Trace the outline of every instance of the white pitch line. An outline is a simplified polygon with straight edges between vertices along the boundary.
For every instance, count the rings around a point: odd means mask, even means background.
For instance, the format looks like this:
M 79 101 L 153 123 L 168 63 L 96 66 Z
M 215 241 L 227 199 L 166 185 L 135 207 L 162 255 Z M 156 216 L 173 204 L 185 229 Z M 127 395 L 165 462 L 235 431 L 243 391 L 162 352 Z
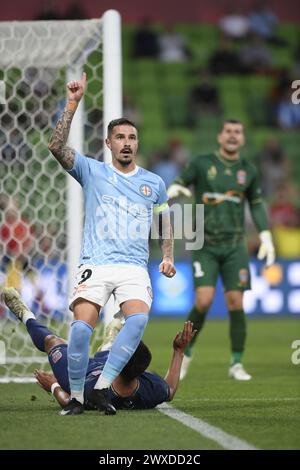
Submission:
M 284 401 L 300 401 L 300 397 L 293 397 L 271 398 L 265 398 L 267 397 L 259 398 L 240 398 L 236 397 L 238 398 L 225 399 L 219 398 L 207 398 L 185 399 L 176 399 L 176 402 L 183 402 L 187 403 L 198 402 L 234 402 L 241 401 L 245 402 L 250 401 L 248 402 L 255 401 L 277 402 Z
M 257 448 L 251 445 L 245 441 L 235 437 L 225 432 L 219 428 L 215 427 L 200 419 L 183 412 L 166 403 L 163 403 L 157 407 L 160 412 L 171 418 L 176 420 L 182 424 L 197 432 L 205 437 L 214 441 L 218 444 L 225 449 L 232 450 L 258 450 Z

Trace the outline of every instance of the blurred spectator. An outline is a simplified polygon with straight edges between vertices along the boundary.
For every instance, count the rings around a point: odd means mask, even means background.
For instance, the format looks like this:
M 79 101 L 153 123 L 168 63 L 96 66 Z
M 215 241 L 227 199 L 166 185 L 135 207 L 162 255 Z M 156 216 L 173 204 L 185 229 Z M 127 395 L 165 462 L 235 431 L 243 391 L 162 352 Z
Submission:
M 69 20 L 86 19 L 87 15 L 82 2 L 80 3 L 76 1 L 73 1 L 68 7 L 65 12 L 63 16 L 63 18 Z
M 65 292 L 61 292 L 59 287 L 62 281 L 60 274 L 61 267 L 57 264 L 49 262 L 47 265 L 38 265 L 39 269 L 29 270 L 23 278 L 22 280 L 21 291 L 22 297 L 31 310 L 39 316 L 41 315 L 48 316 L 50 314 L 52 319 L 61 321 L 64 317 L 66 299 Z
M 189 115 L 191 120 L 191 125 L 195 125 L 201 117 L 207 113 L 215 114 L 220 112 L 219 93 L 217 87 L 213 83 L 213 78 L 209 71 L 204 70 L 199 72 L 199 83 L 191 89 L 190 94 L 189 100 L 190 106 L 190 111 Z
M 13 259 L 21 255 L 28 253 L 33 245 L 33 240 L 32 229 L 28 221 L 21 215 L 16 202 L 13 198 L 6 195 L 3 192 L 0 196 L 0 208 L 3 215 L 0 230 L 1 251 L 3 255 Z
M 190 158 L 191 157 L 190 152 L 183 144 L 180 138 L 173 137 L 169 142 L 169 147 L 168 151 L 170 156 L 170 159 L 178 164 L 180 169 L 184 167 Z
M 290 70 L 286 68 L 281 68 L 278 72 L 275 82 L 271 87 L 268 94 L 267 99 L 267 105 L 271 112 L 271 125 L 276 126 L 278 125 L 278 120 L 277 116 L 279 107 L 279 105 L 284 98 L 287 90 L 290 89 L 293 80 L 291 76 Z
M 165 183 L 166 187 L 170 185 L 178 175 L 180 171 L 180 167 L 178 163 L 174 160 L 173 156 L 169 153 L 165 151 L 158 151 L 153 157 L 154 163 L 150 169 L 155 173 L 161 177 Z
M 283 150 L 278 140 L 274 137 L 269 137 L 266 141 L 261 151 L 257 156 L 257 164 L 260 170 L 262 188 L 264 196 L 268 198 L 272 197 L 275 193 L 277 188 L 283 184 L 287 177 L 289 170 L 288 160 L 285 155 Z
M 238 54 L 233 48 L 233 42 L 227 38 L 222 37 L 218 48 L 212 55 L 209 60 L 209 69 L 211 73 L 215 75 L 228 74 L 239 74 L 243 72 L 243 68 Z
M 248 43 L 241 48 L 239 55 L 241 63 L 245 71 L 249 73 L 261 73 L 270 71 L 272 64 L 272 56 L 270 50 L 266 46 L 260 36 L 254 34 L 251 35 L 249 43 Z
M 274 200 L 269 206 L 270 221 L 271 221 L 273 227 L 298 227 L 300 224 L 299 211 L 293 202 L 293 189 L 290 183 L 283 183 L 278 187 L 276 191 Z
M 287 88 L 289 88 L 293 79 L 292 79 L 290 71 L 286 68 L 282 68 L 282 69 L 278 71 L 278 76 L 277 74 L 276 82 L 270 91 L 270 97 L 272 102 L 276 105 L 280 102 L 284 95 Z
M 3 193 L 0 196 L 0 211 L 1 215 L 0 236 L 0 248 L 1 262 L 0 269 L 5 274 L 11 285 L 18 288 L 21 282 L 21 274 L 28 264 L 27 256 L 34 247 L 33 228 L 28 221 L 20 212 L 16 202 L 13 198 Z
M 300 37 L 299 35 L 298 42 L 298 43 L 295 50 L 294 57 L 294 63 L 293 74 L 296 76 L 294 77 L 299 77 L 300 75 Z
M 228 12 L 220 19 L 219 26 L 222 32 L 228 37 L 232 39 L 240 39 L 244 38 L 248 34 L 249 28 L 249 20 L 246 15 L 243 14 L 238 6 L 232 6 L 228 8 Z
M 276 33 L 276 28 L 278 24 L 278 20 L 276 16 L 269 6 L 267 0 L 259 0 L 254 6 L 252 10 L 249 14 L 250 30 L 254 33 L 259 36 L 264 40 L 279 46 L 286 45 L 286 41 L 278 37 Z
M 130 95 L 124 95 L 123 98 L 123 116 L 130 120 L 131 121 L 139 127 L 141 125 L 143 121 L 142 116 L 140 111 L 134 103 Z
M 140 26 L 136 31 L 133 40 L 133 56 L 136 58 L 157 58 L 159 51 L 158 37 L 156 32 L 152 29 L 151 25 L 151 21 L 146 17 L 142 22 Z
M 289 129 L 296 128 L 300 127 L 300 106 L 297 104 L 293 104 L 291 97 L 292 91 L 290 86 L 286 89 L 282 98 L 279 102 L 276 112 L 276 121 L 279 127 L 285 129 Z
M 185 37 L 180 33 L 175 31 L 171 25 L 169 25 L 164 33 L 161 33 L 158 39 L 159 45 L 159 57 L 162 62 L 185 62 L 191 55 L 187 47 Z
M 56 0 L 43 0 L 42 8 L 40 12 L 35 18 L 37 20 L 57 20 L 62 19 L 57 11 L 57 9 Z

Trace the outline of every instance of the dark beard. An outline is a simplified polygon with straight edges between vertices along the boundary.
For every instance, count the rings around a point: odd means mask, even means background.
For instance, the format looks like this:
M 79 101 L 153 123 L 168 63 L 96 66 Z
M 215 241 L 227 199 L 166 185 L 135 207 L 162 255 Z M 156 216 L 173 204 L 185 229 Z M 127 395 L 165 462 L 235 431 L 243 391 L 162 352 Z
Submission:
M 124 160 L 126 161 L 122 160 L 118 160 L 118 161 L 123 168 L 124 166 L 124 168 L 128 166 L 132 163 L 132 159 L 130 160 Z

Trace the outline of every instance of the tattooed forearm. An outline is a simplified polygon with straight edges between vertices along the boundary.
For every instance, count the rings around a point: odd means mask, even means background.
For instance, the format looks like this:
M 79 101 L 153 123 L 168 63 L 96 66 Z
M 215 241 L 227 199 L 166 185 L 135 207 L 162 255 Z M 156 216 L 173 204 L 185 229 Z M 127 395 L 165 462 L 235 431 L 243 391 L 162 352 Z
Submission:
M 163 239 L 165 240 L 160 240 L 160 246 L 162 251 L 163 259 L 165 259 L 167 258 L 173 261 L 174 257 L 173 252 L 174 244 L 173 239 Z
M 160 235 L 159 241 L 160 247 L 162 251 L 163 259 L 169 258 L 169 259 L 173 261 L 174 257 L 173 250 L 174 252 L 174 243 L 172 227 L 169 221 L 165 221 L 165 225 L 163 221 L 162 226 L 162 232 Z
M 60 118 L 57 123 L 49 142 L 48 147 L 52 154 L 65 169 L 70 170 L 73 166 L 75 155 L 75 151 L 71 148 L 66 146 L 71 124 L 75 111 L 66 109 L 62 114 Z

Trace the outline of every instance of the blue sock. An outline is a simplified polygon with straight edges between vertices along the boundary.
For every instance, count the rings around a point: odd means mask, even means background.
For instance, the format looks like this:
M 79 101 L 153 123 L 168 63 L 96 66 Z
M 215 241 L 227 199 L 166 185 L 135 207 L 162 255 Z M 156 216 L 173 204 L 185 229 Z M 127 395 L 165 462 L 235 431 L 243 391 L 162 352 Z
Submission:
M 95 386 L 96 389 L 108 388 L 116 377 L 118 376 L 133 354 L 139 344 L 148 321 L 148 315 L 144 313 L 132 314 L 127 318 L 123 327 L 117 336 L 112 346 L 102 373 Z
M 69 342 L 68 347 L 68 370 L 71 393 L 71 398 L 75 398 L 81 401 L 80 396 L 83 397 L 83 392 L 85 379 L 89 358 L 89 344 L 93 329 L 88 323 L 80 320 L 75 320 L 71 325 Z
M 53 333 L 45 326 L 39 323 L 37 320 L 33 319 L 29 319 L 26 323 L 26 327 L 29 334 L 31 338 L 33 343 L 36 347 L 38 349 L 43 352 L 45 352 L 45 347 L 44 342 L 45 338 L 49 335 L 53 335 Z

